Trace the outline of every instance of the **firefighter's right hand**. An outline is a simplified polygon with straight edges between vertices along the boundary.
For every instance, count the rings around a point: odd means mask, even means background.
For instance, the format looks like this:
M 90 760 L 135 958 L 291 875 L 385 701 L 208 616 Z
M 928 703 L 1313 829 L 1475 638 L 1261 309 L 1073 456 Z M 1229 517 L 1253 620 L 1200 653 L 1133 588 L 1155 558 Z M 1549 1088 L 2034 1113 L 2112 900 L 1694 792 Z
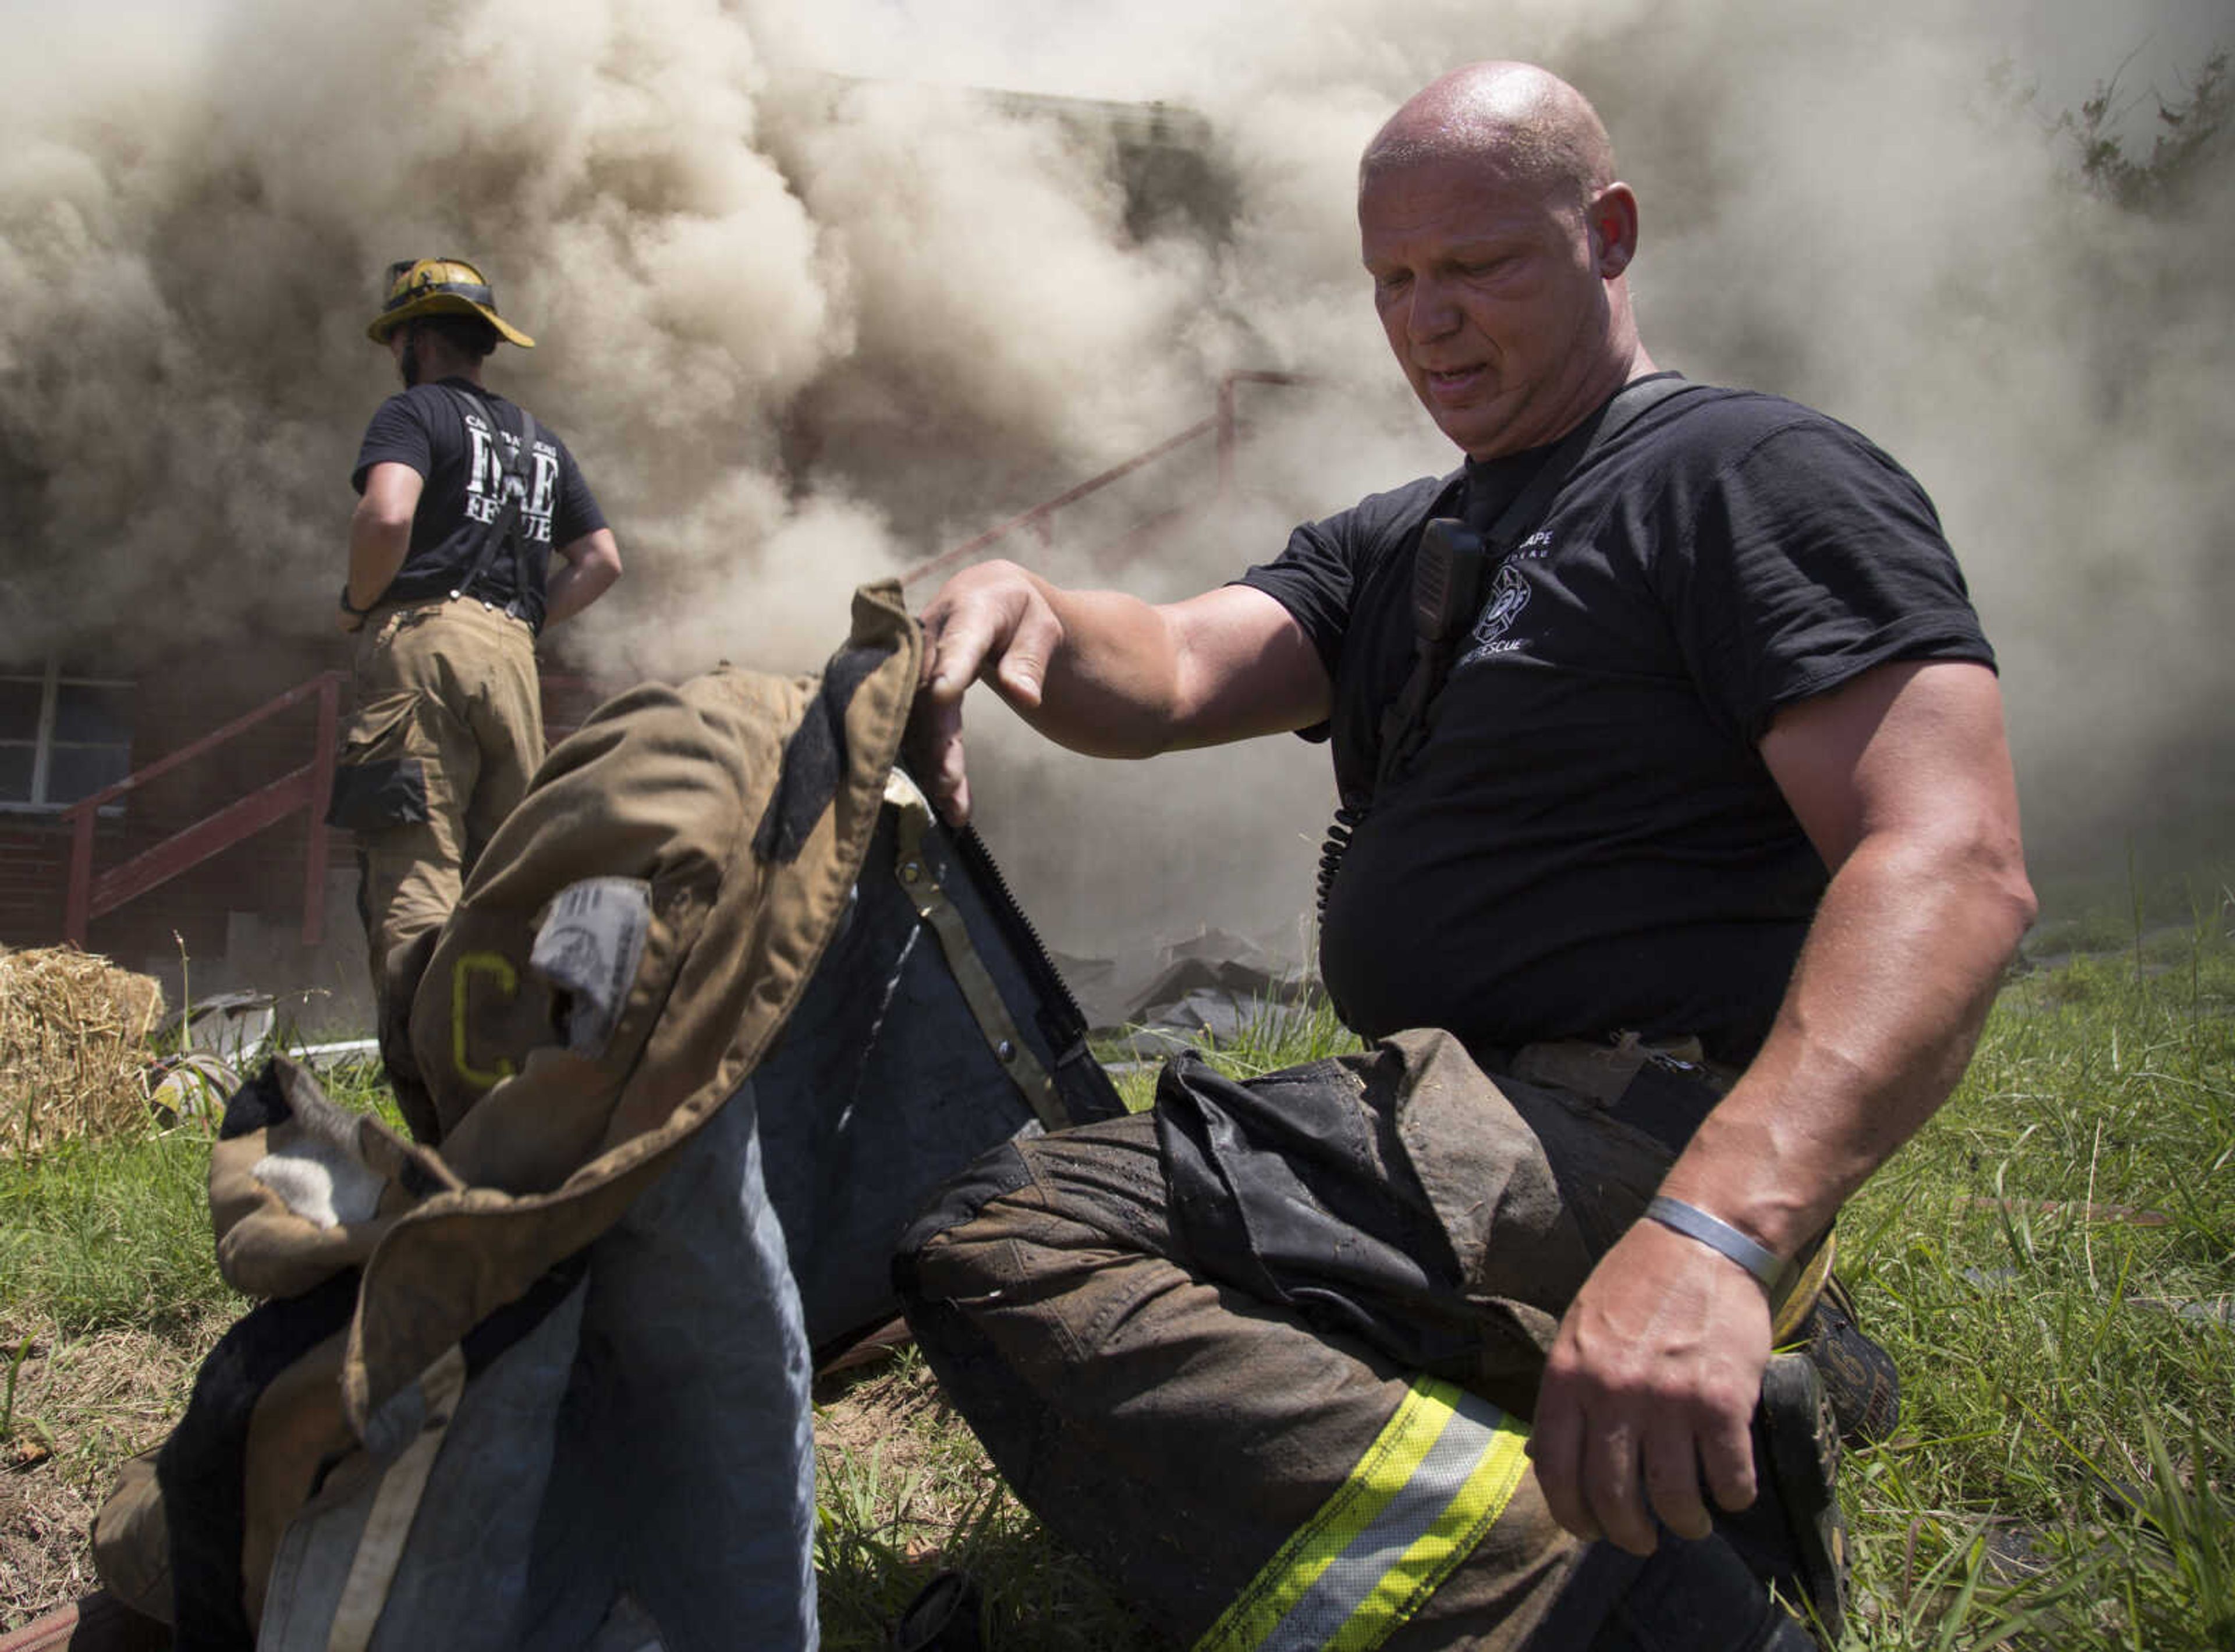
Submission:
M 967 823 L 971 805 L 962 740 L 962 700 L 972 684 L 983 679 L 1019 711 L 1028 715 L 1039 706 L 1051 658 L 1062 639 L 1063 627 L 1038 580 L 1012 562 L 993 561 L 969 567 L 950 579 L 934 597 L 921 616 L 924 639 L 919 686 L 908 736 L 912 770 L 944 819 L 955 827 Z
M 366 616 L 338 603 L 336 610 L 338 629 L 344 633 L 353 633 L 361 630 L 364 624 Z
M 1603 1256 L 1564 1314 L 1546 1364 L 1528 1448 L 1547 1510 L 1559 1524 L 1585 1542 L 1602 1537 L 1635 1555 L 1650 1555 L 1658 1544 L 1655 1520 L 1685 1539 L 1705 1538 L 1714 1528 L 1708 1500 L 1731 1512 L 1750 1506 L 1758 1490 L 1750 1426 L 1771 1346 L 1771 1315 L 1764 1288 L 1743 1267 L 1698 1242 L 1648 1221 L 1639 1221 Z

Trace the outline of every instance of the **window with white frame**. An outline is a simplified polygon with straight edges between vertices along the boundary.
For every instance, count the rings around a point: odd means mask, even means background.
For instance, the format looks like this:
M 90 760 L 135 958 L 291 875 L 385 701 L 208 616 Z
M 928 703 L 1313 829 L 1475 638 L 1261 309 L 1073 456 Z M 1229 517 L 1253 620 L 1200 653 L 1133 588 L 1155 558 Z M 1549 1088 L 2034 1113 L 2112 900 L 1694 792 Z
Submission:
M 124 777 L 130 770 L 132 683 L 56 659 L 40 664 L 0 666 L 0 810 L 21 811 L 62 809 Z

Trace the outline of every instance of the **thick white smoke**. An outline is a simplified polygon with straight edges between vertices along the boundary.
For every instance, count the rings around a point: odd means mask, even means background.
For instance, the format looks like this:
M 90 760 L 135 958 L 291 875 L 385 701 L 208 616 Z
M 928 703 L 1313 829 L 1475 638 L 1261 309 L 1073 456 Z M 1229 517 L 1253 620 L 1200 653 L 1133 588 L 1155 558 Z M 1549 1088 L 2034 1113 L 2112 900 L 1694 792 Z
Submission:
M 391 374 L 362 331 L 389 259 L 449 252 L 480 260 L 540 349 L 499 355 L 491 374 L 568 437 L 620 535 L 631 576 L 560 639 L 573 659 L 616 676 L 681 674 L 718 659 L 809 666 L 836 639 L 848 588 L 960 540 L 1206 415 L 1221 373 L 1257 367 L 1312 374 L 1310 390 L 1245 390 L 1244 497 L 1115 564 L 1085 527 L 1196 501 L 1209 484 L 1203 455 L 1137 477 L 1101 517 L 1059 518 L 1050 570 L 1177 595 L 1277 552 L 1284 526 L 1452 460 L 1387 363 L 1356 267 L 1351 187 L 1358 147 L 1399 99 L 1444 68 L 1481 56 L 1535 56 L 1595 97 L 1645 206 L 1646 245 L 1633 279 L 1649 346 L 1663 366 L 1797 395 L 1861 426 L 1917 471 L 1937 497 L 2003 659 L 2036 842 L 2133 829 L 2228 764 L 2225 523 L 2235 517 L 2229 287 L 2217 267 L 2235 228 L 2230 167 L 2177 228 L 2122 213 L 2074 189 L 2056 144 L 1987 92 L 1989 66 L 2055 36 L 2055 7 L 2008 0 L 1852 11 L 1734 0 L 1695 4 L 1221 0 L 1183 9 L 836 1 L 809 9 L 707 0 L 454 0 L 353 9 L 210 0 L 16 20 L 0 109 L 0 659 L 98 642 L 161 613 L 167 645 L 319 631 L 338 574 L 354 442 Z M 1268 929 L 1305 907 L 1325 759 L 1292 742 L 1141 772 L 1042 752 L 989 700 L 978 708 L 987 825 L 1065 942 L 1207 921 Z M 1047 115 L 968 86 L 1193 110 L 1222 200 L 1209 213 L 1144 224 L 1119 162 L 1139 109 Z

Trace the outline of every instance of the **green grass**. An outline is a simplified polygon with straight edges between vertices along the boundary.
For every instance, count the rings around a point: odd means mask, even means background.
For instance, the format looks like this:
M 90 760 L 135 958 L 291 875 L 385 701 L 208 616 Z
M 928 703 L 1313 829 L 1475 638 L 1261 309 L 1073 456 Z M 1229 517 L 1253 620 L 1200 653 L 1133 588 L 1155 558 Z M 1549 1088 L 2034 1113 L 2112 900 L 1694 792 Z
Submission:
M 2225 929 L 2235 918 L 2235 864 L 2205 854 L 2166 856 L 2161 845 L 2153 845 L 2147 865 L 2136 848 L 2130 844 L 2123 869 L 2115 870 L 2099 862 L 2084 872 L 2069 870 L 2042 872 L 2034 879 L 2045 915 L 2025 941 L 2026 956 L 2061 961 L 2076 954 L 2141 955 L 2146 966 L 2169 952 L 2181 951 L 2188 933 Z
M 0 1162 L 0 1323 L 13 1324 L 30 1306 L 68 1334 L 130 1328 L 166 1334 L 200 1321 L 225 1292 L 215 1273 L 206 1187 L 207 1135 L 192 1127 L 99 1144 L 71 1144 L 28 1166 Z
M 817 1565 L 824 1646 L 835 1652 L 877 1652 L 911 1597 L 941 1567 L 967 1570 L 982 1590 L 989 1645 L 1039 1649 L 1041 1652 L 1158 1652 L 1171 1643 L 1143 1625 L 1079 1560 L 1052 1544 L 1002 1484 L 973 1438 L 947 1408 L 919 1354 L 911 1347 L 888 1370 L 818 1410 Z
M 2117 954 L 2020 980 L 2004 994 L 1965 1081 L 1943 1113 L 1859 1196 L 1843 1221 L 1843 1269 L 1908 1378 L 1904 1423 L 1897 1439 L 1855 1459 L 1846 1479 L 1865 1604 L 1852 1646 L 2222 1649 L 2235 1646 L 2235 1332 L 2223 1316 L 2235 1279 L 2235 956 L 2212 928 L 2199 926 L 2150 974 Z
M 161 1441 L 184 1407 L 199 1360 L 248 1302 L 225 1285 L 216 1268 L 205 1183 L 215 1121 L 191 1118 L 165 1129 L 152 1116 L 141 1129 L 100 1143 L 70 1142 L 30 1163 L 0 1158 L 0 1634 L 94 1585 L 84 1559 L 86 1525 L 123 1459 Z M 337 1075 L 333 1093 L 363 1106 L 387 1100 L 386 1085 L 370 1068 Z
M 151 1120 L 146 1131 L 95 1144 L 74 1141 L 29 1163 L 0 1159 L 0 1331 L 38 1318 L 69 1336 L 125 1328 L 164 1336 L 202 1322 L 213 1309 L 244 1310 L 247 1301 L 232 1294 L 217 1275 L 206 1196 L 207 1159 L 216 1121 L 191 1119 L 165 1130 Z M 380 1110 L 401 1130 L 388 1088 L 375 1067 L 357 1063 L 326 1075 L 327 1092 L 342 1104 Z
M 2105 933 L 2106 954 L 2015 976 L 1993 1015 L 1970 1075 L 1945 1110 L 1857 1199 L 1842 1222 L 1842 1269 L 1905 1377 L 1904 1422 L 1893 1440 L 1852 1457 L 1843 1483 L 1852 1528 L 1858 1600 L 1845 1646 L 1855 1649 L 2042 1649 L 2044 1652 L 2225 1652 L 2235 1646 L 2235 1330 L 2223 1316 L 2235 1282 L 2235 956 L 2216 905 L 2199 905 L 2186 928 Z M 237 1306 L 215 1279 L 201 1190 L 207 1137 L 191 1128 L 0 1168 L 0 1370 L 29 1341 L 12 1429 L 60 1446 L 48 1463 L 7 1478 L 104 1485 L 116 1455 L 140 1444 L 115 1416 L 84 1426 L 36 1367 L 115 1333 L 154 1334 L 172 1364 L 142 1427 L 153 1437 L 213 1331 Z M 818 1410 L 821 1574 L 826 1643 L 838 1652 L 868 1652 L 917 1587 L 941 1565 L 967 1565 L 986 1587 L 994 1647 L 1122 1651 L 1164 1647 L 1013 1502 L 912 1353 Z M 1222 1063 L 1245 1075 L 1332 1052 L 1348 1041 L 1329 1016 L 1268 1013 Z M 334 1087 L 362 1106 L 384 1098 L 363 1071 Z M 1144 1068 L 1120 1080 L 1131 1105 L 1146 1104 L 1155 1073 Z
M 1856 1558 L 1857 1601 L 1844 1647 L 1920 1652 L 2002 1647 L 2094 1652 L 2222 1652 L 2235 1645 L 2235 1328 L 2209 1314 L 2235 1288 L 2235 956 L 2209 913 L 2179 933 L 2136 934 L 2094 918 L 2112 953 L 2016 978 L 1997 1007 L 1967 1079 L 1937 1120 L 1861 1194 L 1843 1220 L 1843 1263 L 1871 1330 L 1894 1351 L 1906 1381 L 1904 1421 L 1891 1441 L 1853 1456 L 1843 1482 Z M 995 1646 L 1162 1646 L 1035 1531 L 910 1365 L 888 1380 L 917 1399 L 905 1424 L 927 1443 L 898 1459 L 825 1448 L 823 1576 L 829 1644 L 866 1649 L 931 1568 L 928 1550 L 990 1580 Z M 1350 1047 L 1331 1016 L 1297 1019 L 1268 1010 L 1219 1064 L 1242 1077 Z M 1154 1069 L 1120 1075 L 1129 1105 L 1148 1104 Z

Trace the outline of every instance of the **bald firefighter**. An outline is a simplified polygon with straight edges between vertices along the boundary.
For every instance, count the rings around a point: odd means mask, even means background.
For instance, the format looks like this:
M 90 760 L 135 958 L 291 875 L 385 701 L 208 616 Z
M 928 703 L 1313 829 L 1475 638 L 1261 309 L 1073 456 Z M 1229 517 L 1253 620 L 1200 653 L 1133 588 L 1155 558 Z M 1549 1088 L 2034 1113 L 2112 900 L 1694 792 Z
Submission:
M 339 628 L 357 634 L 354 709 L 337 773 L 328 823 L 356 832 L 375 1000 L 385 1028 L 391 966 L 410 944 L 443 922 L 482 846 L 523 794 L 544 752 L 534 643 L 544 628 L 581 612 L 612 587 L 622 570 L 616 541 L 573 456 L 555 433 L 483 383 L 483 364 L 500 342 L 531 349 L 534 341 L 499 314 L 488 282 L 472 263 L 444 257 L 398 261 L 389 269 L 384 305 L 367 332 L 392 356 L 404 388 L 376 410 L 363 439 L 352 480 L 360 498 L 351 521 L 348 573 L 338 599 Z
M 1994 662 L 1929 499 L 1894 461 L 1845 425 L 1779 397 L 1688 383 L 1648 357 L 1626 289 L 1641 218 L 1596 113 L 1576 89 L 1536 67 L 1491 62 L 1453 72 L 1399 108 L 1364 154 L 1357 200 L 1364 271 L 1399 370 L 1466 462 L 1297 529 L 1282 556 L 1178 603 L 1065 589 L 1008 563 L 967 569 L 928 604 L 916 769 L 952 816 L 967 813 L 961 696 L 982 680 L 1047 738 L 1093 755 L 1137 757 L 1288 730 L 1331 742 L 1344 814 L 1323 879 L 1323 979 L 1367 1052 L 1238 1085 L 1187 1059 L 1166 1068 L 1153 1113 L 1008 1144 L 941 1191 L 903 1242 L 896 1275 L 929 1363 L 1023 1499 L 1166 1629 L 1208 1652 L 1472 1647 L 1540 1652 L 1761 1652 L 1836 1641 L 1845 1584 L 1837 1439 L 1884 1430 L 1891 1368 L 1825 1283 L 1835 1213 L 1950 1093 L 2031 911 Z

